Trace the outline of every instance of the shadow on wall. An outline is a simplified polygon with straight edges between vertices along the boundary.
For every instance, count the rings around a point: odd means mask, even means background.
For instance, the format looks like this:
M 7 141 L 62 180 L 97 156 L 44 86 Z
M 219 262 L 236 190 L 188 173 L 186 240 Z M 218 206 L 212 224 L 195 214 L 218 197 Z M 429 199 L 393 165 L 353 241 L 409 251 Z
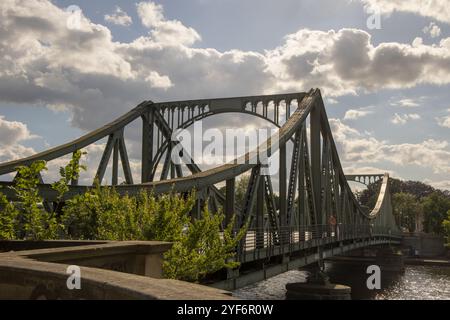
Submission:
M 128 242 L 56 241 L 29 242 L 21 241 L 0 241 L 0 250 L 5 252 L 0 254 L 0 299 L 86 299 L 90 300 L 111 299 L 168 299 L 172 300 L 191 299 L 233 299 L 228 292 L 191 283 L 167 279 L 162 279 L 162 270 L 163 254 L 171 248 L 171 243 L 161 242 L 140 242 L 136 241 Z M 70 288 L 69 282 L 72 275 L 68 270 L 71 265 L 80 267 L 80 288 Z

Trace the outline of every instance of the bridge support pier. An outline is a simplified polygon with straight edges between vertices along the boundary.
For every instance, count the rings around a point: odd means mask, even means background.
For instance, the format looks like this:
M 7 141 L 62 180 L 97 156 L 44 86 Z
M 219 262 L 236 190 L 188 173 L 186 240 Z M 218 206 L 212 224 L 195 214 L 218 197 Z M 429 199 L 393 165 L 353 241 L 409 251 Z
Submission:
M 375 260 L 375 264 L 380 267 L 382 273 L 387 273 L 391 272 L 398 273 L 404 273 L 405 269 L 404 262 L 404 257 L 401 252 L 397 252 L 390 247 L 386 248 L 382 248 L 377 251 Z
M 287 300 L 351 300 L 351 287 L 343 285 L 331 283 L 328 276 L 318 268 L 317 268 L 311 272 L 306 283 L 288 283 L 286 286 L 287 291 L 286 296 Z
M 232 269 L 228 268 L 227 271 L 227 280 L 234 279 L 238 278 L 239 276 L 239 269 Z

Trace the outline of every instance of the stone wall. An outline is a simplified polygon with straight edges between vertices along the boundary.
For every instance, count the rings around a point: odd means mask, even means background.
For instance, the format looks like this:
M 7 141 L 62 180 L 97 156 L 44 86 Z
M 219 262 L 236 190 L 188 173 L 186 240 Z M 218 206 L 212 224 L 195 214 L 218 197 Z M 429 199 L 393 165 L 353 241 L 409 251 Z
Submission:
M 410 252 L 411 255 L 416 255 L 415 252 L 417 252 L 417 255 L 423 257 L 433 257 L 444 256 L 446 251 L 444 238 L 440 236 L 422 233 L 417 233 L 413 234 L 403 234 L 402 245 L 406 250 L 405 251 L 406 253 Z
M 171 243 L 157 242 L 92 242 L 78 242 L 74 244 L 66 243 L 64 247 L 60 241 L 58 248 L 48 248 L 52 242 L 42 243 L 13 242 L 9 243 L 2 242 L 3 248 L 21 248 L 23 251 L 11 251 L 0 254 L 0 299 L 173 299 L 177 300 L 194 299 L 232 299 L 228 292 L 195 284 L 174 280 L 162 279 L 162 254 L 171 247 Z M 70 275 L 66 269 L 71 265 L 80 266 L 81 276 L 81 289 L 70 290 L 67 285 L 67 281 Z M 25 250 L 37 246 L 46 249 Z

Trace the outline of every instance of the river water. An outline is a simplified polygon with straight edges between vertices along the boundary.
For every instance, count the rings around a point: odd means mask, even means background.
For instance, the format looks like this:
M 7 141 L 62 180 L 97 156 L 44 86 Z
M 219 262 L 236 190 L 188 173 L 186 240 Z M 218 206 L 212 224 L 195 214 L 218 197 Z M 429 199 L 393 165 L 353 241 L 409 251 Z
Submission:
M 326 263 L 326 271 L 332 282 L 347 285 L 352 287 L 352 299 L 358 300 L 363 299 L 370 299 L 421 300 L 450 299 L 450 267 L 418 266 L 406 266 L 405 273 L 381 277 L 382 290 L 369 290 L 366 286 L 366 282 L 368 275 L 365 273 L 366 267 L 362 265 L 353 265 L 351 266 L 333 263 Z M 233 295 L 238 298 L 245 299 L 268 300 L 280 300 L 285 299 L 286 290 L 285 285 L 291 282 L 305 282 L 308 272 L 300 270 L 293 270 L 235 291 Z

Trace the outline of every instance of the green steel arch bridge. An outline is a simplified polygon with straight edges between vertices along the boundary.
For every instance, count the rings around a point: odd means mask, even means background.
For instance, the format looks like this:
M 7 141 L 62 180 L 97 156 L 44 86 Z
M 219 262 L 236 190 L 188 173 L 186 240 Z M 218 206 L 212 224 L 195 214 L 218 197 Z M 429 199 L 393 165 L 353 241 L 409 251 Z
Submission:
M 104 181 L 107 167 L 112 160 L 111 183 L 119 193 L 133 195 L 145 190 L 152 190 L 156 195 L 171 192 L 186 193 L 197 189 L 197 202 L 192 214 L 199 215 L 202 207 L 206 205 L 214 212 L 223 207 L 227 222 L 236 213 L 238 227 L 250 218 L 251 223 L 246 235 L 237 250 L 237 258 L 241 263 L 241 275 L 231 274 L 226 288 L 234 288 L 295 268 L 320 261 L 325 258 L 351 250 L 367 246 L 400 243 L 400 233 L 393 216 L 388 174 L 357 174 L 346 176 L 342 168 L 320 91 L 312 88 L 309 92 L 301 93 L 165 102 L 145 101 L 129 112 L 112 122 L 73 141 L 26 158 L 0 164 L 0 176 L 13 173 L 18 166 L 28 165 L 38 160 L 49 161 L 63 157 L 107 137 L 107 142 L 94 179 Z M 223 165 L 203 171 L 183 148 L 180 142 L 172 138 L 176 130 L 188 128 L 197 121 L 223 113 L 244 113 L 264 119 L 279 128 L 277 134 L 247 153 Z M 134 182 L 127 151 L 124 129 L 140 117 L 142 121 L 142 151 L 140 183 Z M 382 179 L 381 187 L 375 207 L 370 210 L 360 205 L 347 182 L 353 181 L 365 184 Z M 271 175 L 264 174 L 267 164 L 262 154 L 272 155 L 279 152 L 279 169 L 277 173 L 279 205 L 277 205 Z M 243 204 L 236 205 L 235 188 L 236 178 L 245 173 L 250 174 Z M 52 202 L 57 200 L 57 193 L 43 179 L 38 189 L 47 209 L 51 210 Z M 91 186 L 80 185 L 78 181 L 72 181 L 69 192 L 65 194 L 66 200 L 85 191 Z M 12 182 L 0 182 L 1 191 L 13 201 L 17 197 L 11 188 Z M 183 163 L 175 163 L 170 159 L 174 149 L 181 151 Z M 255 277 L 245 278 L 245 270 L 250 267 L 260 269 Z M 119 161 L 122 166 L 125 183 L 118 185 Z M 218 191 L 218 184 L 225 184 L 225 192 Z M 287 152 L 287 144 L 292 144 L 292 152 Z

